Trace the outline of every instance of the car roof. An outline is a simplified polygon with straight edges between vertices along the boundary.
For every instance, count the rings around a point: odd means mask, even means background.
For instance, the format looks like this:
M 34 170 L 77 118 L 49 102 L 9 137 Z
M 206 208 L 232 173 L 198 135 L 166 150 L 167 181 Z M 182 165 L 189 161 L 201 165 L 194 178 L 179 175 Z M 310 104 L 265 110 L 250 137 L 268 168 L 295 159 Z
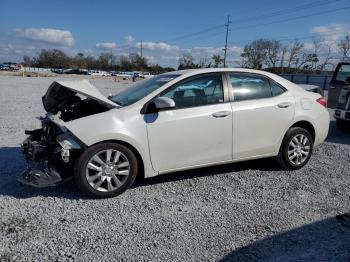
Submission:
M 167 76 L 165 75 L 180 75 L 182 79 L 200 74 L 208 73 L 223 72 L 231 72 L 244 73 L 257 74 L 265 76 L 275 81 L 283 86 L 290 91 L 294 90 L 298 92 L 304 89 L 297 85 L 289 81 L 282 77 L 272 73 L 266 71 L 260 70 L 251 69 L 243 68 L 202 68 L 198 69 L 191 69 L 175 71 L 169 72 L 161 75 Z
M 163 75 L 171 74 L 188 75 L 192 75 L 205 73 L 224 72 L 234 72 L 262 74 L 264 75 L 271 76 L 275 74 L 260 70 L 249 69 L 245 68 L 200 68 L 198 69 L 190 69 L 174 71 L 168 72 Z

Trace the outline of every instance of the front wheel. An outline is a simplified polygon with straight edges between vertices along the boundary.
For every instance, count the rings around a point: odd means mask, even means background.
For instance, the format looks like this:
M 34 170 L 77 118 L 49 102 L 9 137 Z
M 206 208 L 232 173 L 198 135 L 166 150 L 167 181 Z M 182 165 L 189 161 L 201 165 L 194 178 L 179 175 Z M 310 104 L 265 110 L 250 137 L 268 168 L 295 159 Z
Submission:
M 309 160 L 313 151 L 313 141 L 312 137 L 308 131 L 302 128 L 298 127 L 293 127 L 288 130 L 284 138 L 278 155 L 276 158 L 277 161 L 280 166 L 287 169 L 298 169 L 304 166 Z
M 79 189 L 88 196 L 99 198 L 110 197 L 116 196 L 122 193 L 132 185 L 136 177 L 138 169 L 137 160 L 135 154 L 128 148 L 122 145 L 115 143 L 101 143 L 88 148 L 80 157 L 76 162 L 74 178 Z

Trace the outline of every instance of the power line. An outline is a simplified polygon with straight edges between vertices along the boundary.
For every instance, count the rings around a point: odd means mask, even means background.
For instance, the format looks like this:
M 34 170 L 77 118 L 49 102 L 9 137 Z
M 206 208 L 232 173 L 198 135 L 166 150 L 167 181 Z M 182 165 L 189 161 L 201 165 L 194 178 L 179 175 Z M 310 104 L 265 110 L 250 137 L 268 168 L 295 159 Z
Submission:
M 194 41 L 204 37 L 206 34 L 206 37 L 211 36 L 218 35 L 224 33 L 222 31 L 211 34 L 207 34 L 214 31 L 216 31 L 221 28 L 226 27 L 226 32 L 225 45 L 224 49 L 225 53 L 224 59 L 226 64 L 227 49 L 228 50 L 227 44 L 229 28 L 229 24 L 231 23 L 229 16 L 227 24 L 221 24 L 192 33 L 187 34 L 163 41 L 157 41 L 159 42 L 163 42 L 174 45 L 175 43 L 182 44 Z M 315 1 L 311 3 L 300 5 L 292 8 L 279 10 L 274 12 L 246 18 L 238 20 L 239 24 L 247 22 L 254 19 L 256 20 L 260 20 L 268 16 L 270 17 L 277 16 L 288 13 L 292 13 L 298 11 L 302 8 L 307 9 L 312 7 L 325 5 L 330 3 L 323 0 L 321 1 Z M 243 29 L 257 27 L 280 23 L 296 20 L 329 13 L 345 10 L 350 8 L 350 6 L 343 7 L 325 11 L 317 12 L 300 16 L 274 21 L 262 24 L 259 24 L 242 27 L 237 27 L 236 30 L 241 30 Z M 128 44 L 126 45 L 117 46 L 118 50 L 126 47 L 129 50 L 137 48 L 137 46 Z M 143 54 L 143 46 L 141 40 L 141 57 Z M 190 40 L 183 42 L 178 40 L 190 38 Z M 312 38 L 312 36 L 308 36 L 306 37 L 301 37 L 300 39 Z M 280 39 L 284 41 L 292 40 L 292 38 Z M 343 1 L 341 0 L 333 0 L 333 4 L 336 1 Z
M 234 29 L 236 30 L 240 30 L 244 29 L 251 28 L 259 27 L 273 24 L 286 22 L 290 21 L 297 20 L 305 18 L 310 18 L 308 17 L 316 16 L 329 13 L 341 11 L 345 10 L 350 9 L 350 6 L 346 6 L 344 7 L 343 7 L 326 11 L 318 12 L 304 15 L 296 17 L 280 20 L 269 22 L 270 23 L 251 25 L 252 26 L 240 27 Z
M 266 17 L 270 18 L 272 17 L 284 15 L 296 12 L 303 10 L 317 7 L 330 4 L 334 4 L 334 2 L 344 1 L 342 0 L 334 0 L 331 2 L 328 0 L 318 0 L 320 1 L 315 1 L 313 2 L 300 5 L 290 8 L 285 9 L 281 9 L 273 12 L 263 14 L 249 17 L 236 20 L 235 22 L 238 23 L 242 23 L 249 22 L 252 20 L 260 20 L 265 18 Z
M 171 39 L 170 39 L 163 41 L 159 41 L 162 42 L 174 42 L 174 41 L 186 38 L 188 38 L 205 33 L 215 30 L 219 28 L 221 28 L 226 25 L 224 24 L 219 24 L 221 25 L 216 25 L 216 26 L 204 29 L 203 30 L 192 33 L 187 34 Z
M 317 39 L 321 39 L 325 37 L 330 37 L 338 35 L 341 33 L 346 34 L 350 34 L 350 31 L 346 32 L 344 31 L 334 32 L 334 30 L 330 29 L 331 30 L 326 30 L 321 33 L 312 33 L 299 35 L 281 36 L 265 38 L 263 37 L 260 38 L 264 39 L 268 39 L 280 41 L 289 41 L 305 39 L 313 39 L 313 38 Z M 259 37 L 255 37 L 257 38 L 252 38 L 244 40 L 247 42 L 250 41 L 253 41 L 259 38 L 261 37 Z
M 141 50 L 140 51 L 141 55 L 141 59 L 143 56 L 143 52 L 142 39 L 141 42 L 140 48 Z

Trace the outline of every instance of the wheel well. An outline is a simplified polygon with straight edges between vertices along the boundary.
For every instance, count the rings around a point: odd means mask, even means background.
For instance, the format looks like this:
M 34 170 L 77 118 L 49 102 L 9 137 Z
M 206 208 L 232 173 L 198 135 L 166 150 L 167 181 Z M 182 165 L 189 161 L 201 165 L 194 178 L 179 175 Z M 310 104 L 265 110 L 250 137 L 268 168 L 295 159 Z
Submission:
M 309 132 L 311 135 L 314 142 L 315 140 L 315 130 L 313 126 L 310 122 L 306 121 L 300 121 L 298 122 L 297 122 L 291 126 L 291 128 L 294 127 L 298 127 L 303 128 Z
M 118 140 L 105 140 L 107 141 L 102 141 L 98 143 L 97 144 L 109 142 L 117 143 L 122 145 L 130 149 L 135 155 L 137 159 L 139 169 L 138 172 L 137 177 L 140 178 L 144 178 L 144 165 L 143 160 L 141 156 L 135 147 L 134 147 L 130 144 L 124 141 Z

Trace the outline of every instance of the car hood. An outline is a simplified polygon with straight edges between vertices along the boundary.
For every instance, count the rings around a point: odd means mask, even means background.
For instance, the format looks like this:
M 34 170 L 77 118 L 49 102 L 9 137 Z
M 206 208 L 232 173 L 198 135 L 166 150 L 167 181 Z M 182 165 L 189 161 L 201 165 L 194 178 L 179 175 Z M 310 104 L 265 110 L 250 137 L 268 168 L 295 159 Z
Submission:
M 54 81 L 50 86 L 45 94 L 42 99 L 45 110 L 49 113 L 53 113 L 53 114 L 57 113 L 61 105 L 71 99 L 77 94 L 83 95 L 87 97 L 95 100 L 105 105 L 110 108 L 115 108 L 120 106 L 101 94 L 99 90 L 88 81 L 89 80 L 83 79 L 85 80 L 61 81 Z

